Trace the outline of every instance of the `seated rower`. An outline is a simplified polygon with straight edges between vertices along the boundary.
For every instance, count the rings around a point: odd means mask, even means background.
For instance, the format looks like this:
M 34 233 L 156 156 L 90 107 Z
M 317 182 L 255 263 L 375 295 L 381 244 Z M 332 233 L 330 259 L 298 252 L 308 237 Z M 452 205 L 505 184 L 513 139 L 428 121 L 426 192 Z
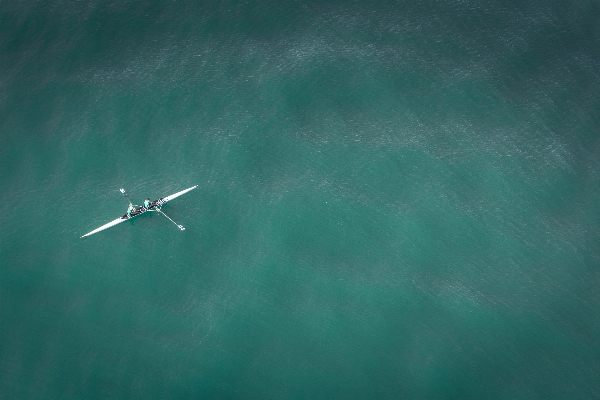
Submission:
M 144 202 L 144 206 L 147 210 L 150 207 L 151 203 L 150 199 L 148 197 Z
M 132 216 L 132 212 L 136 209 L 135 208 L 132 204 L 130 204 L 127 210 L 127 214 L 130 218 Z

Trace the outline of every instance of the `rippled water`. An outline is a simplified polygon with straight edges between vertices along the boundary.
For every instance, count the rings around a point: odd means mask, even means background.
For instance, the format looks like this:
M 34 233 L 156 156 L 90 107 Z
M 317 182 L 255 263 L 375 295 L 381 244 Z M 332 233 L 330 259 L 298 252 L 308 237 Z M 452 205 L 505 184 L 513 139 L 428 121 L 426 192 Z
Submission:
M 0 6 L 0 187 L 5 195 L 0 213 L 0 397 L 10 399 L 133 398 L 596 398 L 600 396 L 599 256 L 600 144 L 600 6 L 594 1 L 474 2 L 219 2 L 20 2 Z M 83 240 L 79 236 L 123 214 L 127 204 L 117 189 L 125 187 L 134 201 L 164 196 L 196 184 L 200 187 L 163 207 L 166 214 L 187 228 L 183 233 L 160 215 L 144 215 Z

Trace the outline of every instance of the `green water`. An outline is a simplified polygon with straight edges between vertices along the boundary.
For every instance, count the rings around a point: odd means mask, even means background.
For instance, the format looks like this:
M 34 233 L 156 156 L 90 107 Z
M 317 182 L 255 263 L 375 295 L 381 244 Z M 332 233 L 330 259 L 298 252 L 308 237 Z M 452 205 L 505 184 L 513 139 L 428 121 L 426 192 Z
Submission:
M 594 2 L 535 1 L 531 2 L 330 2 L 326 3 L 262 2 L 0 2 L 0 222 L 0 397 L 5 399 L 314 398 L 465 399 L 600 398 L 600 224 L 600 100 L 600 7 Z M 183 232 L 159 214 L 144 215 L 82 240 L 78 237 L 123 214 L 128 206 L 118 189 L 124 187 L 135 202 L 162 197 L 197 184 L 199 188 L 165 205 L 164 212 L 187 229 Z

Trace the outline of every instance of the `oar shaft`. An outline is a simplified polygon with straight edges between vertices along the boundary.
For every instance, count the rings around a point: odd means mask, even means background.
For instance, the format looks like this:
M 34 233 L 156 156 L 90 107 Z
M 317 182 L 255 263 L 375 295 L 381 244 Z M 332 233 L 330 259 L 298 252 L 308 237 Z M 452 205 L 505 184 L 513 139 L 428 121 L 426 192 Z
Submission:
M 181 225 L 178 224 L 174 221 L 161 210 L 162 209 L 156 208 L 156 212 L 157 211 L 163 215 L 179 228 L 181 231 L 185 230 L 185 228 Z
M 120 191 L 124 196 L 127 200 L 132 207 L 133 205 L 133 204 L 129 198 L 126 192 L 122 187 L 120 190 Z

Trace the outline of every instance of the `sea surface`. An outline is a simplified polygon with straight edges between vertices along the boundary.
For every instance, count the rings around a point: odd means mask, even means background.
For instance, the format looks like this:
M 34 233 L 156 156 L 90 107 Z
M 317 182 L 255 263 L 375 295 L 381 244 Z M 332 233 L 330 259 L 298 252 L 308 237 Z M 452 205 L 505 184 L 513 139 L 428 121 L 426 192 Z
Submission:
M 600 4 L 597 0 L 256 1 L 152 1 L 0 0 L 0 399 L 600 399 Z M 134 202 L 163 197 L 194 185 L 199 188 L 163 206 L 164 213 L 187 229 L 182 231 L 158 213 L 149 213 L 87 238 L 80 236 L 124 214 L 128 203 L 118 190 L 124 187 Z

